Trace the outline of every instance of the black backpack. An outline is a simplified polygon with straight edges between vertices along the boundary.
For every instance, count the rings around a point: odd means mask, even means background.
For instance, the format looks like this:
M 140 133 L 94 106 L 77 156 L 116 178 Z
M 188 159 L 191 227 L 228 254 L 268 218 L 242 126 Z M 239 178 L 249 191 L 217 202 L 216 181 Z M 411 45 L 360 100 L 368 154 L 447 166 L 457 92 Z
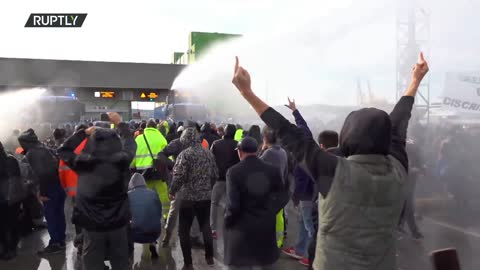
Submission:
M 9 162 L 8 163 L 10 168 L 8 168 L 9 179 L 8 184 L 9 182 L 8 195 L 8 201 L 9 205 L 13 205 L 21 202 L 28 196 L 28 191 L 25 179 L 22 176 L 22 170 L 19 161 L 13 156 L 9 155 L 8 158 Z

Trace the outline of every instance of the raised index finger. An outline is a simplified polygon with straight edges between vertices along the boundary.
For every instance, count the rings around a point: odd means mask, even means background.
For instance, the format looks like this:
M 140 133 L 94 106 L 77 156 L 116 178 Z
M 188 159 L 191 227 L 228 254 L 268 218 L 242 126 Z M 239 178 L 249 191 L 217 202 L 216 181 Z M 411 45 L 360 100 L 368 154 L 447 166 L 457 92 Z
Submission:
M 420 64 L 426 62 L 424 57 L 423 52 L 420 52 L 418 60 L 419 65 Z
M 235 63 L 234 74 L 236 74 L 239 67 L 239 61 L 238 56 L 235 56 L 236 62 Z

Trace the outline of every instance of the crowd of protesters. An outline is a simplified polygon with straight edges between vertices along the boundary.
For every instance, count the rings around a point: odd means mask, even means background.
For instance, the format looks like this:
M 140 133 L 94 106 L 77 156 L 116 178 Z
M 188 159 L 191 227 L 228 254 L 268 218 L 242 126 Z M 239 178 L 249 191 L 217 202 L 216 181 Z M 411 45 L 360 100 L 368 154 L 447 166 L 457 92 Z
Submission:
M 108 260 L 114 270 L 130 269 L 134 243 L 148 244 L 152 259 L 158 258 L 157 241 L 162 238 L 161 247 L 167 247 L 178 224 L 178 234 L 184 261 L 183 269 L 193 269 L 192 246 L 202 236 L 206 265 L 214 265 L 214 240 L 222 238 L 224 242 L 224 263 L 230 269 L 274 269 L 281 251 L 311 269 L 394 269 L 396 262 L 396 233 L 404 231 L 404 223 L 408 224 L 413 238 L 420 240 L 423 236 L 415 221 L 414 196 L 416 180 L 426 172 L 428 155 L 418 153 L 418 140 L 407 139 L 407 131 L 417 89 L 429 68 L 421 55 L 419 62 L 414 66 L 410 85 L 391 113 L 372 108 L 362 109 L 349 114 L 340 132 L 329 130 L 314 135 L 292 99 L 287 101 L 296 124 L 290 122 L 255 95 L 251 87 L 249 73 L 236 62 L 233 83 L 265 123 L 264 128 L 254 124 L 247 130 L 234 123 L 224 124 L 164 121 L 152 119 L 140 122 L 123 122 L 117 113 L 104 114 L 100 121 L 86 125 L 69 126 L 54 130 L 52 138 L 42 129 L 15 130 L 0 148 L 0 216 L 0 241 L 1 259 L 10 260 L 16 257 L 17 246 L 23 233 L 46 226 L 50 237 L 48 245 L 38 252 L 38 256 L 48 256 L 65 251 L 66 223 L 70 220 L 75 226 L 74 244 L 84 269 L 105 269 L 104 261 Z M 460 188 L 449 181 L 459 179 L 457 166 L 465 166 L 462 159 L 455 155 L 464 139 L 457 134 L 438 143 L 438 156 L 434 171 L 461 205 L 467 203 Z M 298 213 L 298 232 L 290 232 L 296 241 L 293 247 L 284 246 L 289 212 L 284 209 L 291 200 Z M 65 217 L 64 208 L 67 197 L 73 200 L 72 217 Z

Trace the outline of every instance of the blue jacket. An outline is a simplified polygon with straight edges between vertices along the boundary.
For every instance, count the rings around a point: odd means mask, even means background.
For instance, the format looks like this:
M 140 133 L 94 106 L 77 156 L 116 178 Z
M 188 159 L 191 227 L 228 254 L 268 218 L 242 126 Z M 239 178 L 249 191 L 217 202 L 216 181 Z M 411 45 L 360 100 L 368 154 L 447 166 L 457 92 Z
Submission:
M 315 184 L 313 180 L 310 176 L 304 169 L 297 165 L 293 171 L 295 182 L 295 188 L 292 197 L 293 201 L 312 201 L 314 196 Z M 295 110 L 293 113 L 297 127 L 302 129 L 306 136 L 313 137 L 312 133 L 309 128 L 306 122 L 298 110 Z
M 154 191 L 147 188 L 146 183 L 142 175 L 138 173 L 135 173 L 130 180 L 128 195 L 131 213 L 131 227 L 134 232 L 151 233 L 149 234 L 161 233 L 162 206 L 158 194 Z

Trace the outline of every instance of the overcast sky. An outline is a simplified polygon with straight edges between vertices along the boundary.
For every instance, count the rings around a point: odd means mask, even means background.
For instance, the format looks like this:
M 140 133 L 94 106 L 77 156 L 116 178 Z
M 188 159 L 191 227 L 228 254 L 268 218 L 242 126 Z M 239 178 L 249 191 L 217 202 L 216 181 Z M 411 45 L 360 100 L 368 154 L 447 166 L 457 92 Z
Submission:
M 258 37 L 259 43 L 249 43 L 259 47 L 259 54 L 271 47 L 277 58 L 292 59 L 291 65 L 281 70 L 298 70 L 293 65 L 303 64 L 309 68 L 300 71 L 314 73 L 323 69 L 324 85 L 334 90 L 323 94 L 317 99 L 305 94 L 303 102 L 314 102 L 332 100 L 336 103 L 344 102 L 345 97 L 334 92 L 347 88 L 354 92 L 356 84 L 354 77 L 358 76 L 364 81 L 371 80 L 373 89 L 389 99 L 395 94 L 395 30 L 395 0 L 319 0 L 315 1 L 303 0 L 189 0 L 101 1 L 95 0 L 67 1 L 63 0 L 21 1 L 0 1 L 0 57 L 60 59 L 159 63 L 170 63 L 174 51 L 187 51 L 188 33 L 194 31 L 235 33 Z M 479 18 L 480 0 L 418 0 L 420 6 L 431 14 L 431 43 L 426 53 L 431 64 L 432 87 L 433 97 L 439 96 L 442 90 L 444 73 L 448 71 L 480 71 L 480 43 Z M 315 59 L 315 36 L 323 29 L 338 29 L 343 22 L 353 24 L 362 12 L 370 13 L 364 19 L 369 25 L 349 33 L 331 44 L 333 48 L 327 56 L 329 65 L 320 67 L 314 64 L 321 60 Z M 82 28 L 23 28 L 30 13 L 89 13 Z M 300 47 L 294 48 L 303 59 L 295 63 L 295 51 L 291 52 L 289 47 L 281 47 L 283 43 L 295 46 L 295 38 L 309 45 L 306 49 Z M 339 15 L 331 27 L 328 22 L 311 20 L 330 12 Z M 284 76 L 278 76 L 278 81 L 269 83 L 270 88 L 295 85 L 290 81 L 282 81 Z M 273 37 L 273 33 L 279 33 L 280 41 L 274 44 L 262 41 L 263 36 Z M 339 73 L 327 76 L 326 72 L 340 69 Z M 348 94 L 348 101 L 356 100 L 353 94 Z M 332 7 L 341 8 L 340 13 L 331 11 Z M 352 78 L 341 77 L 351 71 Z M 280 91 L 283 98 L 286 93 Z
M 263 0 L 259 1 L 241 0 L 227 0 L 215 1 L 211 0 L 195 1 L 170 0 L 120 1 L 93 0 L 69 1 L 41 0 L 43 1 L 1 1 L 0 31 L 2 38 L 0 45 L 0 56 L 7 57 L 38 58 L 69 59 L 111 61 L 130 61 L 137 62 L 170 63 L 173 51 L 186 51 L 188 42 L 188 33 L 192 31 L 243 33 L 256 30 L 267 22 L 269 17 L 274 17 L 286 11 L 288 1 L 278 0 Z M 89 13 L 82 28 L 51 29 L 23 28 L 30 13 L 40 13 Z

